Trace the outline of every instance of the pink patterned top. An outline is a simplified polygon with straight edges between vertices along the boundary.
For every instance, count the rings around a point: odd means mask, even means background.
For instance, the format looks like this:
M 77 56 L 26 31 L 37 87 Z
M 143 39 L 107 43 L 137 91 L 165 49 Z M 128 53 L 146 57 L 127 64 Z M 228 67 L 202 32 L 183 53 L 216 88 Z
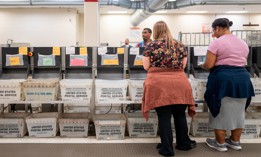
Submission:
M 177 69 L 183 69 L 183 65 L 182 61 L 184 57 L 187 57 L 187 51 L 184 45 L 180 42 L 176 40 L 173 40 L 173 44 L 170 47 L 170 49 L 167 48 L 167 42 L 163 39 L 158 40 L 153 41 L 148 45 L 147 45 L 143 53 L 143 56 L 148 57 L 150 57 L 150 67 L 167 67 Z

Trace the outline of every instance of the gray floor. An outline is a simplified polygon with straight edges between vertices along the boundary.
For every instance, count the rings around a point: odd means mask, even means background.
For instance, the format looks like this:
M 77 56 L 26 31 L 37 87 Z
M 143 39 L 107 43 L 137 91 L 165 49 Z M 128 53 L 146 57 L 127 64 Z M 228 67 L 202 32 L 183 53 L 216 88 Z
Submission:
M 102 143 L 96 144 L 28 144 L 0 144 L 0 156 L 3 157 L 161 157 L 157 152 L 155 148 L 157 144 L 153 143 L 120 143 L 112 144 L 114 143 L 100 144 Z M 241 151 L 237 151 L 230 149 L 226 152 L 219 152 L 211 149 L 207 147 L 205 143 L 200 143 L 196 148 L 189 151 L 179 151 L 175 150 L 175 157 L 237 157 L 261 157 L 261 143 L 249 144 L 242 144 L 243 150 Z

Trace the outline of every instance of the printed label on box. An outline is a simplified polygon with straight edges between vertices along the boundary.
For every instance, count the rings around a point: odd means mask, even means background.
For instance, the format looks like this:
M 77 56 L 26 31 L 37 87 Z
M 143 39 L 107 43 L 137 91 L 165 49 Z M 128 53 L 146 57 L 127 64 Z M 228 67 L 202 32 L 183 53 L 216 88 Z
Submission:
M 131 99 L 134 101 L 141 101 L 143 96 L 143 88 L 132 88 L 131 90 L 132 94 L 131 92 L 132 95 Z
M 87 132 L 87 124 L 86 126 L 82 125 L 73 125 L 67 124 L 69 125 L 64 125 L 62 128 L 62 132 L 67 133 L 83 133 Z
M 32 134 L 47 134 L 51 132 L 53 133 L 54 129 L 53 125 L 34 125 L 30 128 L 30 132 L 32 132 Z
M 114 126 L 106 125 L 104 126 L 100 126 L 100 130 L 99 135 L 103 136 L 110 135 L 121 135 L 122 134 L 121 131 L 121 126 Z
M 20 88 L 17 88 L 17 90 L 8 89 L 7 87 L 7 89 L 3 88 L 1 88 L 0 91 L 0 100 L 19 100 L 20 98 Z
M 133 123 L 133 127 L 132 129 L 133 133 L 153 133 L 155 132 L 154 128 L 154 124 L 152 123 Z
M 100 92 L 99 98 L 100 97 L 98 101 L 107 101 L 109 99 L 113 99 L 124 100 L 125 98 L 124 94 L 123 96 L 124 91 L 123 88 L 101 88 L 99 92 Z
M 73 100 L 71 99 L 76 100 L 74 99 L 79 100 L 83 100 L 90 101 L 90 99 L 91 89 L 89 88 L 68 88 L 70 87 L 66 88 L 64 89 L 66 90 L 62 91 L 62 96 L 63 100 Z
M 19 125 L 17 124 L 0 124 L 0 134 L 17 134 L 21 133 L 19 130 Z

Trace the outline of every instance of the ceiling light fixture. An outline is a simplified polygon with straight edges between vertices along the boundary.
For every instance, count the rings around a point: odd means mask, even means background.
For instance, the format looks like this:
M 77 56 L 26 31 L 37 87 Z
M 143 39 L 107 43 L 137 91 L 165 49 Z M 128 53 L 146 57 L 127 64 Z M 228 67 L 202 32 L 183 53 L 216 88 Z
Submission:
M 160 11 L 155 12 L 161 14 L 167 13 L 166 9 L 164 12 L 164 10 L 160 10 Z
M 248 13 L 248 11 L 244 10 L 242 11 L 228 11 L 224 13 L 238 14 L 243 13 Z
M 113 14 L 126 14 L 128 12 L 126 11 L 109 11 L 106 13 Z
M 203 13 L 207 13 L 209 11 L 188 11 L 185 13 L 198 14 Z

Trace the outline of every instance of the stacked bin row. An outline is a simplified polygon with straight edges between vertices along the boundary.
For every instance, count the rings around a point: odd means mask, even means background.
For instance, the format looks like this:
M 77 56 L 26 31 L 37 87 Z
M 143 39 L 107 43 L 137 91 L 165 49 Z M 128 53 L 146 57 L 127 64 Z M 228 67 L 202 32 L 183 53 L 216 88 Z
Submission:
M 60 137 L 88 137 L 89 115 L 88 113 L 83 113 L 79 114 L 75 113 L 64 113 L 62 114 L 49 112 L 51 113 L 8 113 L 0 114 L 0 137 L 24 137 L 28 133 L 29 137 L 55 137 L 60 129 Z M 125 133 L 125 129 L 127 126 L 129 137 L 156 137 L 158 125 L 157 118 L 155 113 L 150 113 L 149 121 L 145 121 L 139 112 L 135 113 L 127 113 L 126 115 L 120 114 L 100 114 L 94 115 L 94 120 L 96 136 L 96 139 L 101 140 L 124 139 Z M 191 118 L 187 118 L 190 134 L 197 137 L 203 137 L 214 136 L 213 129 L 208 127 L 208 113 L 201 112 L 197 114 L 191 122 Z M 261 113 L 246 113 L 246 123 L 241 138 L 256 138 L 260 137 L 260 131 L 261 127 L 260 123 Z M 175 137 L 174 129 L 173 131 Z
M 61 114 L 57 113 L 48 113 L 8 113 L 0 114 L 0 137 L 24 137 L 28 133 L 29 137 L 55 137 L 60 130 L 60 137 L 88 137 L 89 121 L 89 113 L 83 113 L 79 114 L 75 113 L 63 113 Z M 147 122 L 140 117 L 140 115 L 130 113 L 126 115 L 120 114 L 98 114 L 94 116 L 94 120 L 96 133 L 96 137 L 98 140 L 119 139 L 124 139 L 126 123 L 128 124 L 129 137 L 156 137 L 157 133 L 157 121 L 155 113 L 150 113 L 150 120 Z M 128 120 L 125 120 L 127 116 Z
M 110 118 L 108 113 L 123 113 L 122 106 L 124 104 L 141 104 L 143 82 L 146 76 L 146 71 L 143 70 L 141 59 L 142 48 L 126 49 L 122 50 L 122 48 L 93 49 L 88 47 L 87 49 L 75 48 L 72 53 L 67 47 L 64 51 L 62 47 L 58 56 L 57 47 L 55 51 L 51 48 L 49 48 L 52 53 L 48 53 L 49 56 L 39 56 L 44 48 L 33 48 L 34 56 L 37 56 L 43 60 L 40 63 L 35 60 L 28 59 L 29 64 L 27 65 L 30 69 L 28 75 L 32 75 L 32 79 L 24 78 L 23 82 L 19 83 L 21 90 L 21 100 L 32 101 L 57 101 L 62 100 L 65 112 L 77 112 L 83 109 L 76 109 L 73 107 L 85 107 L 84 111 L 88 112 L 93 111 L 96 115 L 91 114 L 91 118 L 95 119 L 98 114 L 105 114 L 107 116 L 96 118 L 95 126 L 97 122 L 104 121 L 103 126 L 113 121 L 106 122 Z M 196 100 L 203 101 L 203 95 L 205 88 L 206 78 L 200 78 L 196 77 L 197 69 L 194 65 L 193 58 L 191 55 L 190 59 L 191 65 L 188 72 L 194 74 L 194 78 L 190 77 L 189 79 L 193 90 L 193 94 Z M 131 119 L 129 115 L 125 118 L 128 128 L 131 128 L 131 125 L 135 126 L 134 130 L 129 132 L 130 136 L 134 137 L 139 135 L 132 135 L 131 132 L 142 132 L 140 128 L 137 127 L 149 126 L 153 128 L 152 126 L 157 126 L 157 122 L 152 122 L 153 125 L 144 123 L 141 113 L 138 118 L 135 114 Z M 40 87 L 43 88 L 38 81 L 43 83 L 47 81 L 46 77 L 53 82 L 47 86 L 44 86 L 47 91 L 36 89 Z M 10 79 L 8 73 L 3 70 L 1 77 L 3 79 L 5 78 Z M 17 64 L 18 60 L 8 57 L 9 61 L 13 61 L 13 63 Z M 136 120 L 137 122 L 133 124 L 129 123 L 129 119 Z M 61 59 L 64 54 L 65 56 L 65 62 Z M 40 64 L 44 64 L 44 66 L 35 66 Z M 65 130 L 71 130 L 68 126 Z M 149 129 L 144 127 L 144 130 L 151 130 Z M 77 97 L 81 94 L 85 96 Z M 90 109 L 85 109 L 87 105 Z M 6 66 L 2 69 L 8 69 Z M 120 122 L 121 118 L 117 117 Z M 193 49 L 189 49 L 190 53 Z M 207 75 L 199 75 L 203 77 Z M 33 85 L 35 81 L 37 85 Z M 9 69 L 7 71 L 13 71 Z M 3 100 L 7 102 L 9 100 Z M 193 123 L 194 118 L 191 123 Z
M 63 48 L 59 47 L 38 47 L 26 48 L 22 47 L 16 48 L 9 48 L 3 47 L 1 50 L 1 63 L 3 63 L 1 69 L 1 79 L 7 79 L 14 78 L 25 79 L 22 81 L 14 80 L 20 84 L 16 88 L 12 88 L 12 80 L 0 80 L 2 81 L 6 81 L 5 86 L 8 86 L 0 89 L 5 93 L 13 93 L 13 96 L 21 93 L 19 98 L 14 99 L 3 94 L 1 98 L 5 102 L 21 103 L 25 102 L 29 103 L 33 107 L 46 103 L 53 104 L 53 102 L 58 101 L 62 99 L 65 102 L 73 100 L 80 100 L 84 101 L 84 105 L 89 104 L 91 99 L 86 95 L 90 96 L 91 94 L 86 92 L 91 91 L 92 86 L 92 82 L 83 79 L 79 80 L 61 80 L 61 78 L 65 78 L 62 73 L 65 72 L 65 67 L 69 65 L 66 72 L 72 70 L 69 68 L 79 68 L 86 69 L 87 55 L 79 55 L 79 48 L 75 48 L 73 56 L 69 56 L 70 63 L 64 64 L 61 56 L 65 56 Z M 28 133 L 30 137 L 54 137 L 57 133 L 59 129 L 60 131 L 61 136 L 76 137 L 87 137 L 89 121 L 89 113 L 85 113 L 77 114 L 78 113 L 69 114 L 57 112 L 48 112 L 44 113 L 36 113 L 30 114 L 28 117 L 21 119 L 27 123 L 26 131 L 28 128 Z M 8 125 L 1 125 L 1 130 L 6 130 L 2 133 L 8 134 L 10 133 Z M 84 48 L 81 52 L 86 53 L 89 48 Z M 14 69 L 26 69 L 18 73 Z M 9 121 L 9 119 L 4 118 L 0 121 Z M 16 117 L 12 117 L 13 122 Z M 16 113 L 15 115 L 20 115 L 20 113 Z M 65 77 L 71 78 L 70 75 Z M 59 123 L 60 129 L 57 128 Z M 78 76 L 75 78 L 83 78 Z M 5 117 L 5 112 L 2 116 Z M 74 96 L 79 93 L 77 97 Z
M 59 129 L 60 131 L 60 135 L 64 137 L 88 137 L 89 113 L 78 114 L 72 113 L 67 113 L 61 114 L 53 112 L 48 113 L 32 113 L 34 114 L 26 113 L 8 113 L 0 114 L 0 137 L 24 137 L 28 131 L 29 137 L 55 137 Z

